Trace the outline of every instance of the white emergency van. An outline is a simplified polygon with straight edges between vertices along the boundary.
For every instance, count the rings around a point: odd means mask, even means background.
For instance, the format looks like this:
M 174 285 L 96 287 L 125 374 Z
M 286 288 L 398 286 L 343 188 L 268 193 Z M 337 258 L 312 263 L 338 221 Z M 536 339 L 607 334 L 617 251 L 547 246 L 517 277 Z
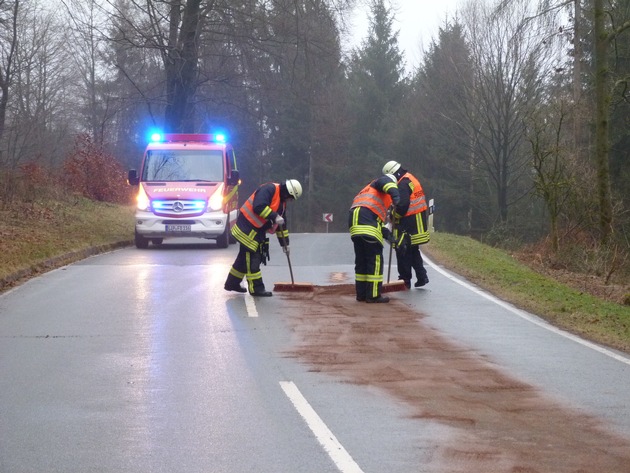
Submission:
M 165 238 L 192 238 L 214 239 L 221 249 L 234 242 L 230 231 L 236 220 L 238 212 L 238 187 L 240 183 L 235 154 L 232 146 L 226 142 L 222 134 L 155 134 L 146 148 L 139 173 L 134 169 L 129 170 L 128 183 L 138 187 L 137 206 L 135 216 L 135 246 L 146 250 L 150 243 L 160 246 Z

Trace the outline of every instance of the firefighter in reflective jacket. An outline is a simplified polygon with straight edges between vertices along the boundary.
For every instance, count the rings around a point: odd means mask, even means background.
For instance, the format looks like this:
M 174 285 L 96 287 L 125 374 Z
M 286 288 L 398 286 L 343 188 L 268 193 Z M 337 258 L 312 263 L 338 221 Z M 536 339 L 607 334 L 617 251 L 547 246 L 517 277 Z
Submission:
M 383 172 L 392 174 L 396 177 L 401 198 L 395 219 L 394 235 L 399 279 L 403 280 L 407 288 L 410 288 L 413 268 L 417 280 L 414 286 L 419 287 L 426 285 L 429 281 L 420 250 L 419 245 L 429 242 L 430 235 L 427 230 L 428 208 L 424 192 L 418 179 L 406 170 L 402 168 L 401 164 L 395 161 L 388 161 L 383 168 Z
M 243 293 L 248 292 L 253 296 L 266 297 L 272 296 L 271 291 L 266 291 L 262 278 L 260 266 L 268 256 L 268 239 L 266 234 L 270 229 L 277 228 L 276 234 L 284 252 L 289 253 L 289 235 L 285 225 L 286 202 L 297 199 L 302 195 L 302 186 L 297 180 L 291 179 L 281 184 L 275 183 L 262 184 L 248 199 L 239 210 L 239 215 L 231 233 L 240 244 L 239 252 L 230 270 L 224 286 L 225 290 Z M 245 276 L 247 280 L 248 289 L 243 288 L 240 283 Z
M 384 303 L 389 302 L 389 298 L 381 295 L 383 279 L 383 241 L 384 237 L 391 243 L 391 234 L 385 226 L 388 210 L 392 204 L 397 205 L 400 199 L 395 177 L 390 174 L 376 179 L 367 185 L 354 199 L 350 210 L 349 221 L 350 236 L 353 242 L 355 255 L 355 278 L 356 300 L 371 303 Z

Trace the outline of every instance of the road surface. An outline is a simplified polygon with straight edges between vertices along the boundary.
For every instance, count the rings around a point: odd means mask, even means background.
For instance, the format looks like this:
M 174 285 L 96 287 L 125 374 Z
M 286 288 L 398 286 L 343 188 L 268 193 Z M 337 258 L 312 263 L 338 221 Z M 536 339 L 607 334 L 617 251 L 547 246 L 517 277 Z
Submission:
M 433 264 L 428 267 L 430 283 L 424 288 L 392 293 L 392 304 L 365 304 L 354 301 L 352 245 L 347 234 L 292 234 L 291 257 L 296 281 L 316 284 L 311 293 L 276 292 L 273 298 L 261 299 L 223 291 L 223 283 L 238 247 L 221 250 L 209 244 L 164 245 L 146 250 L 127 248 L 96 256 L 38 277 L 0 296 L 0 472 L 370 472 L 549 472 L 630 472 L 630 357 L 581 341 L 495 299 Z M 261 269 L 269 290 L 277 282 L 290 282 L 286 259 L 272 240 L 272 260 Z

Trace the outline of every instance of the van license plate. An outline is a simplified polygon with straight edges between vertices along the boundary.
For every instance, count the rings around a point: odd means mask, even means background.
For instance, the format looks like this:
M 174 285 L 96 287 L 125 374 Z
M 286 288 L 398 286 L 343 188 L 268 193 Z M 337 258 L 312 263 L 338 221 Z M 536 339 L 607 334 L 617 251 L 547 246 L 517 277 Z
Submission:
M 169 226 L 167 223 L 165 230 L 167 232 L 191 232 L 191 225 L 170 224 Z

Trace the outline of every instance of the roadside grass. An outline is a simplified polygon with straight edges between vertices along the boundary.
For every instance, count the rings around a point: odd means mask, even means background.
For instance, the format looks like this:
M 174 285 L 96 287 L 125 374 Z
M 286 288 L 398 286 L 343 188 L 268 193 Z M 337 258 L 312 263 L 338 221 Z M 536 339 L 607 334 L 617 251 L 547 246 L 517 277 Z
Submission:
M 97 202 L 80 197 L 76 197 L 63 201 L 21 202 L 12 204 L 0 210 L 0 291 L 20 280 L 33 275 L 114 247 L 124 242 L 130 243 L 133 239 L 133 207 Z
M 535 314 L 559 327 L 593 341 L 630 353 L 630 307 L 606 301 L 564 284 L 552 278 L 539 273 L 521 263 L 507 252 L 484 245 L 470 238 L 437 232 L 432 234 L 431 242 L 421 248 L 435 262 L 463 276 L 476 285 L 521 308 Z M 51 201 L 20 203 L 0 209 L 0 291 L 40 273 L 122 245 L 133 244 L 133 206 L 123 206 L 97 202 L 75 196 L 64 201 Z
M 603 300 L 579 290 L 575 289 L 531 269 L 521 263 L 507 252 L 484 245 L 470 238 L 437 232 L 432 234 L 430 243 L 422 247 L 423 252 L 448 269 L 461 275 L 473 283 L 502 299 L 510 302 L 520 308 L 537 315 L 554 325 L 593 341 L 630 353 L 630 307 Z

